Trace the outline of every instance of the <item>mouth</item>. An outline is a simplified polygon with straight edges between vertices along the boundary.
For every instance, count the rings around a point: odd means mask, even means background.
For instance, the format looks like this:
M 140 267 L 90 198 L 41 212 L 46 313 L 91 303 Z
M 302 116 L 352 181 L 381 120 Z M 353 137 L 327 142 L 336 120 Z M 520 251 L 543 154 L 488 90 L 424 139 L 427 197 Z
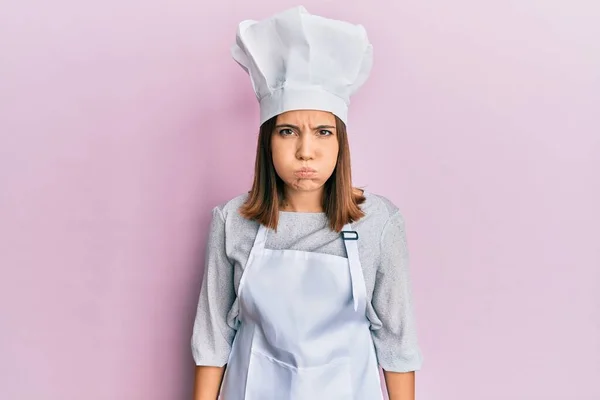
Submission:
M 312 168 L 307 167 L 303 167 L 295 171 L 298 172 L 316 172 L 316 170 Z
M 294 175 L 301 178 L 309 178 L 314 176 L 318 173 L 317 172 L 316 170 L 308 167 L 304 167 L 294 171 Z

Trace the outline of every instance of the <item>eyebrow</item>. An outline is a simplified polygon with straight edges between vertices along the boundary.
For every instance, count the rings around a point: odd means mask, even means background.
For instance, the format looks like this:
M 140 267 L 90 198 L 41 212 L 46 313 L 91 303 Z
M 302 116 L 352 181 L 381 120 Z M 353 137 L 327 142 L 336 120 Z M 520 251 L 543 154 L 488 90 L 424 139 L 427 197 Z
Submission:
M 292 124 L 278 124 L 280 125 L 276 125 L 276 129 L 283 128 L 291 128 L 296 130 L 300 130 L 301 129 L 297 126 Z M 313 128 L 314 130 L 323 129 L 333 129 L 337 128 L 335 126 L 327 125 L 319 125 Z

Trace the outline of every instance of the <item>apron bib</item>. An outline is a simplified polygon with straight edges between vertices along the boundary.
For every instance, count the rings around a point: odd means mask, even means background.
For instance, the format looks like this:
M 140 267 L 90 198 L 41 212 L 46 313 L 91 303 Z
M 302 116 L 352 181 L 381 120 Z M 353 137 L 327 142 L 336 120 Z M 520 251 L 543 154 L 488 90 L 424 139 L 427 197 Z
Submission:
M 268 250 L 265 245 L 268 229 L 261 224 L 237 290 L 240 304 L 239 318 L 241 323 L 234 340 L 223 382 L 221 400 L 383 400 L 380 376 L 366 313 L 366 288 L 358 254 L 357 235 L 347 223 L 342 234 L 348 258 L 326 254 L 293 250 Z

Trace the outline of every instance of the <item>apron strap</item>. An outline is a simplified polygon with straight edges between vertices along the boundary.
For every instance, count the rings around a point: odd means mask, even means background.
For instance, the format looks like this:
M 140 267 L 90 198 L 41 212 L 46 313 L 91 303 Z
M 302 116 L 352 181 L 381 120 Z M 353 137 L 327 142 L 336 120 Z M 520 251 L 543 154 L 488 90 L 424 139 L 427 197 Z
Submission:
M 346 224 L 342 230 L 341 234 L 346 250 L 349 263 L 354 307 L 355 312 L 356 311 L 364 312 L 366 305 L 366 288 L 358 250 L 358 233 L 352 230 L 351 224 Z
M 268 229 L 263 224 L 259 223 L 259 228 L 256 236 L 254 242 L 252 251 L 254 252 L 256 250 L 261 251 L 264 249 L 267 237 Z
M 244 268 L 239 284 L 237 294 L 241 293 L 248 275 L 247 270 L 254 260 L 256 258 L 257 254 L 261 254 L 265 246 L 267 235 L 268 230 L 265 226 L 259 223 L 259 228 L 256 236 L 254 242 L 254 244 L 251 250 Z M 240 312 L 241 315 L 241 309 Z

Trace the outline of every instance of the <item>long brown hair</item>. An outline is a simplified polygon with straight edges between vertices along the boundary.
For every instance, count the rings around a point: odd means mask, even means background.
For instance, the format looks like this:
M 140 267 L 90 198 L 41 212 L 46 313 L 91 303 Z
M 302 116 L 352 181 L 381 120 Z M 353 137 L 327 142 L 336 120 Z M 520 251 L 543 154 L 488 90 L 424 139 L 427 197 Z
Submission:
M 275 230 L 277 229 L 280 206 L 284 196 L 285 183 L 276 173 L 272 159 L 271 138 L 275 130 L 277 116 L 275 116 L 262 124 L 260 128 L 256 154 L 254 179 L 252 187 L 246 200 L 239 210 L 241 215 L 251 220 L 255 220 L 264 225 Z M 324 185 L 323 208 L 328 218 L 330 227 L 334 231 L 340 232 L 345 224 L 357 221 L 365 215 L 359 206 L 365 201 L 363 191 L 352 186 L 350 154 L 346 126 L 336 115 L 336 134 L 339 146 L 338 156 L 336 166 L 331 176 Z

